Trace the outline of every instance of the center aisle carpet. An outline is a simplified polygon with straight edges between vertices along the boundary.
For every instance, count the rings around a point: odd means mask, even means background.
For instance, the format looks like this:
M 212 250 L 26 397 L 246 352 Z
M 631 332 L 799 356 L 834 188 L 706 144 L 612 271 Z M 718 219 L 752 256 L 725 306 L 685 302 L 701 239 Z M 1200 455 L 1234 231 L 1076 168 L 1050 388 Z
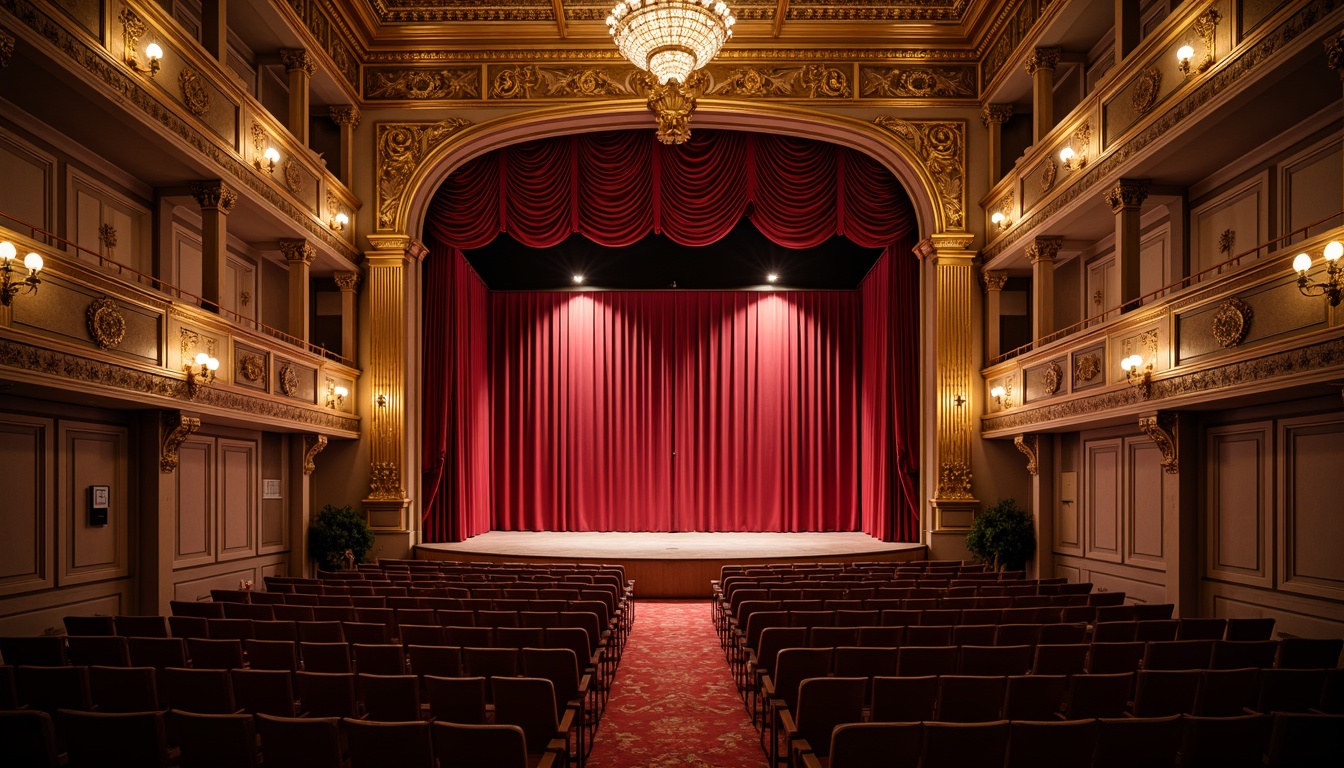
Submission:
M 664 602 L 642 601 L 638 606 L 635 621 L 588 764 L 590 768 L 764 768 L 767 762 L 737 691 L 716 635 L 707 601 Z

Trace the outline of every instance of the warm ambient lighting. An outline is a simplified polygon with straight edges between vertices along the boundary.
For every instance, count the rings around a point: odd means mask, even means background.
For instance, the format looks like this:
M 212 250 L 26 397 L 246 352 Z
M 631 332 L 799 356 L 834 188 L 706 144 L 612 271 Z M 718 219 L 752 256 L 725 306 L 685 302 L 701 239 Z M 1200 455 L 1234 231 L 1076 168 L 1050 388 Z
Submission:
M 1086 164 L 1086 157 L 1077 153 L 1071 146 L 1066 146 L 1059 152 L 1059 157 L 1066 170 L 1073 171 L 1080 169 Z
M 189 397 L 195 397 L 202 386 L 212 383 L 215 379 L 220 364 L 217 359 L 201 351 L 197 354 L 192 362 L 184 363 L 183 370 L 187 375 L 186 384 Z
M 1121 360 L 1121 367 L 1125 372 L 1129 384 L 1140 389 L 1145 399 L 1149 396 L 1151 384 L 1151 377 L 1153 366 L 1151 362 L 1146 363 L 1139 354 L 1133 354 Z
M 336 409 L 343 404 L 348 392 L 347 387 L 336 385 L 332 380 L 326 380 L 327 388 L 326 407 Z
M 1189 44 L 1179 47 L 1177 53 L 1178 63 L 1183 73 L 1188 75 L 1190 68 L 1190 63 L 1194 55 L 1194 48 Z
M 1298 286 L 1301 293 L 1306 296 L 1325 296 L 1331 307 L 1338 307 L 1344 295 L 1344 269 L 1340 265 L 1341 256 L 1344 256 L 1344 245 L 1339 241 L 1331 241 L 1324 247 L 1322 255 L 1325 263 L 1325 278 L 1322 282 L 1309 280 L 1308 273 L 1312 264 L 1312 257 L 1306 252 L 1299 253 L 1294 259 L 1293 268 L 1298 274 Z
M 584 281 L 584 276 L 580 274 L 574 274 L 572 277 L 573 282 L 576 284 L 582 284 Z
M 127 52 L 126 64 L 135 71 L 153 77 L 159 72 L 161 61 L 163 57 L 163 49 L 156 43 L 149 43 L 145 49 L 145 56 L 149 66 L 141 66 L 133 52 Z
M 995 400 L 996 404 L 1001 408 L 1011 407 L 1011 403 L 1010 396 L 1011 390 L 1002 385 L 998 385 L 991 389 L 990 394 Z
M 267 147 L 263 154 L 262 158 L 253 161 L 258 169 L 268 173 L 273 173 L 275 166 L 280 159 L 280 153 L 275 147 Z
M 735 19 L 727 5 L 719 0 L 620 0 L 606 19 L 609 32 L 622 55 L 636 66 L 651 73 L 663 86 L 672 81 L 684 85 L 692 72 L 705 66 L 731 37 Z
M 1007 216 L 1002 211 L 995 211 L 991 217 L 991 222 L 1001 230 L 1007 228 L 1008 224 Z
M 767 274 L 767 281 L 771 283 L 777 282 L 778 278 L 778 274 L 774 273 Z
M 1215 9 L 1210 8 L 1194 20 L 1192 27 L 1204 44 L 1204 56 L 1197 65 L 1193 64 L 1195 53 L 1195 48 L 1189 44 L 1181 46 L 1176 53 L 1179 69 L 1187 77 L 1193 73 L 1202 73 L 1208 70 L 1215 62 L 1216 34 L 1216 28 L 1221 19 L 1221 13 Z
M 349 222 L 348 216 L 343 212 L 337 212 L 333 218 L 331 224 L 331 228 L 336 231 L 342 231 Z
M 0 292 L 0 305 L 9 306 L 13 297 L 21 291 L 28 293 L 35 293 L 41 281 L 37 276 L 44 264 L 42 257 L 33 251 L 25 256 L 23 264 L 28 270 L 28 275 L 18 280 L 14 268 L 14 262 L 18 251 L 12 242 L 0 242 Z

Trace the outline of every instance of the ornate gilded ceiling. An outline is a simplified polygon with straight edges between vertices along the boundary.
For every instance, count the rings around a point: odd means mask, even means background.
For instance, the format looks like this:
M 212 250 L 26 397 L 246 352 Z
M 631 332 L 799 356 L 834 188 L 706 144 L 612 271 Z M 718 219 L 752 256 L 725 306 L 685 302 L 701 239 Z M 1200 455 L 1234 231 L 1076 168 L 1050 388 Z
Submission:
M 559 9 L 565 21 L 604 21 L 613 3 L 606 0 L 451 0 L 367 0 L 378 21 L 383 24 L 441 22 L 517 22 L 556 21 Z M 971 0 L 765 0 L 739 0 L 731 4 L 737 18 L 742 21 L 800 21 L 804 20 L 962 22 Z

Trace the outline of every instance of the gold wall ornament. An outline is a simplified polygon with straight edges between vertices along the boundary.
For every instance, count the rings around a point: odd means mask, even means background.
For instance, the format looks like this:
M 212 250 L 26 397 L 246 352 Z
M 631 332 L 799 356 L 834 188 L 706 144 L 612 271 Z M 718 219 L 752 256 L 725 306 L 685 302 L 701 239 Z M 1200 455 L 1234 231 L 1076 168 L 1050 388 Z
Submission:
M 124 340 L 126 326 L 125 319 L 119 311 L 116 301 L 107 297 L 95 300 L 88 305 L 86 312 L 86 323 L 89 334 L 96 344 L 103 349 L 114 349 Z
M 1215 340 L 1224 348 L 1231 348 L 1241 343 L 1250 330 L 1253 313 L 1251 306 L 1241 299 L 1233 297 L 1225 300 L 1221 303 L 1213 319 L 1212 332 Z
M 1042 194 L 1049 193 L 1054 185 L 1058 175 L 1058 166 L 1053 158 L 1047 158 L 1043 164 L 1042 171 L 1039 181 L 1039 187 Z
M 265 359 L 260 355 L 244 355 L 239 358 L 239 375 L 244 379 L 251 382 L 258 382 L 265 378 L 266 370 Z
M 115 226 L 109 223 L 104 223 L 99 226 L 98 233 L 99 240 L 106 252 L 111 253 L 118 243 L 118 234 Z
M 287 188 L 296 195 L 303 195 L 305 187 L 304 178 L 299 163 L 292 159 L 287 159 L 284 164 L 283 175 Z
M 1100 371 L 1100 359 L 1098 355 L 1094 354 L 1078 356 L 1074 362 L 1074 374 L 1079 381 L 1086 382 L 1091 381 Z
M 888 116 L 880 116 L 874 119 L 875 124 L 888 130 L 919 157 L 933 180 L 945 218 L 945 229 L 959 231 L 964 229 L 965 121 L 937 121 L 905 120 Z
M 944 463 L 940 469 L 937 498 L 943 500 L 972 499 L 971 486 L 972 477 L 970 469 L 964 462 L 954 462 Z
M 217 209 L 226 215 L 231 212 L 237 201 L 237 193 L 229 186 L 220 180 L 190 181 L 190 191 L 197 204 L 203 209 Z
M 704 69 L 707 80 L 704 95 L 752 97 L 800 98 L 848 98 L 851 94 L 848 76 L 839 68 L 818 64 L 807 64 L 799 66 L 731 67 L 711 66 Z
M 292 264 L 297 262 L 303 265 L 311 265 L 317 253 L 316 247 L 306 240 L 302 239 L 280 239 L 277 244 L 286 261 Z
M 1034 434 L 1022 434 L 1014 437 L 1014 446 L 1028 458 L 1027 469 L 1029 475 L 1036 476 L 1038 472 L 1039 440 L 1038 435 Z
M 980 113 L 981 122 L 984 127 L 988 128 L 990 124 L 996 124 L 1001 125 L 1005 123 L 1012 117 L 1013 111 L 1013 105 L 1009 103 L 991 103 L 984 106 Z
M 199 118 L 203 117 L 210 112 L 211 104 L 211 97 L 207 86 L 193 68 L 184 67 L 179 71 L 178 82 L 183 103 L 192 114 Z
M 16 39 L 2 30 L 0 30 L 0 68 L 8 67 L 12 58 Z
M 338 125 L 349 125 L 353 128 L 357 128 L 362 118 L 362 114 L 358 108 L 350 105 L 336 105 L 329 107 L 329 115 L 331 120 Z
M 287 72 L 302 71 L 311 77 L 316 71 L 316 62 L 306 49 L 280 49 L 279 54 L 282 64 Z
M 328 439 L 325 435 L 311 434 L 304 434 L 303 439 L 304 454 L 303 457 L 303 473 L 310 476 L 315 470 L 315 457 L 328 445 Z
M 981 274 L 986 290 L 1002 290 L 1005 286 L 1009 276 L 1006 271 L 983 270 Z
M 974 68 L 966 67 L 860 67 L 860 96 L 868 98 L 975 98 L 978 94 Z M 1008 115 L 996 122 L 1003 123 L 1011 114 L 1011 105 L 989 105 L 999 107 L 1008 106 Z M 986 116 L 982 110 L 982 120 Z
M 179 328 L 180 360 L 185 363 L 193 359 L 198 352 L 203 352 L 212 357 L 215 357 L 215 340 L 185 328 Z
M 1193 21 L 1192 27 L 1196 35 L 1200 37 L 1205 46 L 1204 55 L 1199 64 L 1192 66 L 1188 59 L 1180 59 L 1180 67 L 1183 74 L 1189 75 L 1192 69 L 1196 72 L 1201 73 L 1206 72 L 1215 62 L 1216 38 L 1216 28 L 1222 17 L 1221 12 L 1211 7 Z
M 200 428 L 201 422 L 199 418 L 185 415 L 180 412 L 169 412 L 162 415 L 161 424 L 161 442 L 159 466 L 161 473 L 169 474 L 175 471 L 179 465 L 179 450 L 182 443 Z
M 537 66 L 525 65 L 519 65 L 499 71 L 494 77 L 490 94 L 491 98 L 508 99 L 528 98 L 540 82 L 540 74 Z
M 1323 43 L 1327 56 L 1327 61 L 1329 68 L 1336 71 L 1344 81 L 1344 32 L 1341 32 L 1327 39 Z
M 279 385 L 282 393 L 286 396 L 293 397 L 298 390 L 299 380 L 297 373 L 292 365 L 286 363 L 279 372 Z
M 335 272 L 333 278 L 338 288 L 342 291 L 356 291 L 360 280 L 360 273 L 351 271 Z
M 1044 69 L 1052 71 L 1056 69 L 1063 51 L 1058 47 L 1037 47 L 1026 57 L 1025 66 L 1028 76 L 1034 76 L 1038 70 Z
M 638 92 L 638 70 L 633 67 L 618 66 L 587 66 L 573 67 L 530 65 L 514 65 L 500 68 L 490 67 L 489 71 L 495 73 L 491 79 L 490 98 L 506 100 L 537 99 L 562 99 L 637 96 Z
M 1178 423 L 1175 413 L 1160 412 L 1155 415 L 1141 416 L 1139 420 L 1139 427 L 1157 446 L 1162 456 L 1161 465 L 1164 471 L 1169 474 L 1179 474 Z
M 647 108 L 655 114 L 657 122 L 657 138 L 662 144 L 677 145 L 684 143 L 689 139 L 691 131 L 690 122 L 696 106 L 695 94 L 697 85 L 703 81 L 703 76 L 698 73 L 692 73 L 686 86 L 670 80 L 667 84 L 651 84 L 646 104 Z
M 475 66 L 456 68 L 365 69 L 364 77 L 364 97 L 368 100 L 386 101 L 397 100 L 445 100 L 480 99 L 481 69 Z
M 395 226 L 398 209 L 411 178 L 430 151 L 453 134 L 471 124 L 466 119 L 450 118 L 434 123 L 377 123 L 377 155 L 378 177 L 376 190 L 379 230 L 387 230 Z
M 384 461 L 371 464 L 371 488 L 370 499 L 377 500 L 403 500 L 405 495 L 401 485 L 400 475 L 398 466 L 393 462 Z
M 1063 378 L 1063 371 L 1056 361 L 1051 361 L 1042 372 L 1041 377 L 1042 384 L 1045 391 L 1048 395 L 1055 395 L 1060 389 Z
M 1132 93 L 1131 101 L 1133 110 L 1141 116 L 1147 113 L 1156 105 L 1160 92 L 1162 77 L 1161 71 L 1154 67 L 1149 67 L 1141 72 L 1137 77 Z
M 1146 179 L 1128 179 L 1122 178 L 1117 181 L 1113 187 L 1106 192 L 1105 199 L 1111 208 L 1113 213 L 1119 214 L 1122 210 L 1129 208 L 1140 208 L 1148 196 L 1150 188 L 1150 181 Z
M 1226 256 L 1230 257 L 1235 246 L 1236 236 L 1236 231 L 1231 228 L 1227 228 L 1219 235 L 1218 246 L 1219 252 Z

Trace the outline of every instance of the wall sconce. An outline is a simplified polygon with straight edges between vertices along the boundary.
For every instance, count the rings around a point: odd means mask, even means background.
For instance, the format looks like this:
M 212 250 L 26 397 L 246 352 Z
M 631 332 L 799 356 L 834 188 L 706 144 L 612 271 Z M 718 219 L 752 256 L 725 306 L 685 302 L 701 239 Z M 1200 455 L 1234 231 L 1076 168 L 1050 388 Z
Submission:
M 326 407 L 335 409 L 342 405 L 349 392 L 346 387 L 336 385 L 331 379 L 326 380 L 327 388 Z
M 148 65 L 142 67 L 137 58 L 138 41 L 145 33 L 147 28 L 142 19 L 135 12 L 125 7 L 117 17 L 123 26 L 123 59 L 125 64 L 135 72 L 148 75 L 152 78 L 158 73 L 164 50 L 156 43 L 149 43 L 145 48 L 145 55 Z
M 13 267 L 13 262 L 17 255 L 17 250 L 11 242 L 5 241 L 0 243 L 0 294 L 0 305 L 10 306 L 13 297 L 21 291 L 28 293 L 35 293 L 41 281 L 37 275 L 44 265 L 42 257 L 33 251 L 25 256 L 23 264 L 29 271 L 26 277 L 18 280 Z
M 274 168 L 280 158 L 278 150 L 268 145 L 261 158 L 254 159 L 254 166 L 259 170 L 273 175 Z
M 148 62 L 148 67 L 142 67 L 138 62 L 134 52 L 130 53 L 126 60 L 127 65 L 133 70 L 142 74 L 147 74 L 152 78 L 157 75 L 160 68 L 160 64 L 163 54 L 162 48 L 157 43 L 151 43 L 146 46 L 145 55 Z
M 1188 44 L 1181 46 L 1177 52 L 1178 65 L 1184 76 L 1190 76 L 1192 72 L 1202 73 L 1208 70 L 1213 64 L 1215 60 L 1216 30 L 1217 25 L 1221 19 L 1221 15 L 1216 9 L 1210 9 L 1196 19 L 1192 24 L 1194 32 L 1204 41 L 1205 51 L 1204 56 L 1198 65 L 1192 65 L 1195 52 L 1194 46 Z
M 1071 172 L 1078 170 L 1085 166 L 1086 162 L 1086 156 L 1078 154 L 1071 146 L 1066 146 L 1059 152 L 1059 158 L 1065 169 Z
M 348 216 L 343 212 L 337 212 L 332 219 L 329 226 L 335 231 L 342 231 L 349 222 Z
M 1325 296 L 1331 307 L 1338 307 L 1344 294 L 1344 270 L 1339 263 L 1344 253 L 1344 244 L 1338 241 L 1331 241 L 1323 248 L 1323 257 L 1326 269 L 1324 281 L 1318 282 L 1308 279 L 1308 273 L 1313 259 L 1305 252 L 1297 254 L 1293 262 L 1293 268 L 1298 274 L 1298 287 L 1303 296 Z
M 1012 406 L 1011 399 L 1011 386 L 998 385 L 991 389 L 990 394 L 994 399 L 998 408 L 1009 408 Z
M 187 376 L 186 383 L 188 395 L 194 399 L 202 386 L 212 383 L 215 379 L 220 364 L 217 359 L 202 352 L 196 355 L 193 362 L 184 363 L 183 370 Z
M 1151 377 L 1153 366 L 1152 361 L 1145 363 L 1141 355 L 1133 354 L 1121 360 L 1121 367 L 1125 371 L 1127 380 L 1130 385 L 1140 389 L 1144 398 L 1148 399 L 1151 389 Z
M 991 217 L 991 223 L 995 225 L 1000 230 L 1004 230 L 1008 227 L 1009 223 L 1007 216 L 1001 211 L 995 211 Z

